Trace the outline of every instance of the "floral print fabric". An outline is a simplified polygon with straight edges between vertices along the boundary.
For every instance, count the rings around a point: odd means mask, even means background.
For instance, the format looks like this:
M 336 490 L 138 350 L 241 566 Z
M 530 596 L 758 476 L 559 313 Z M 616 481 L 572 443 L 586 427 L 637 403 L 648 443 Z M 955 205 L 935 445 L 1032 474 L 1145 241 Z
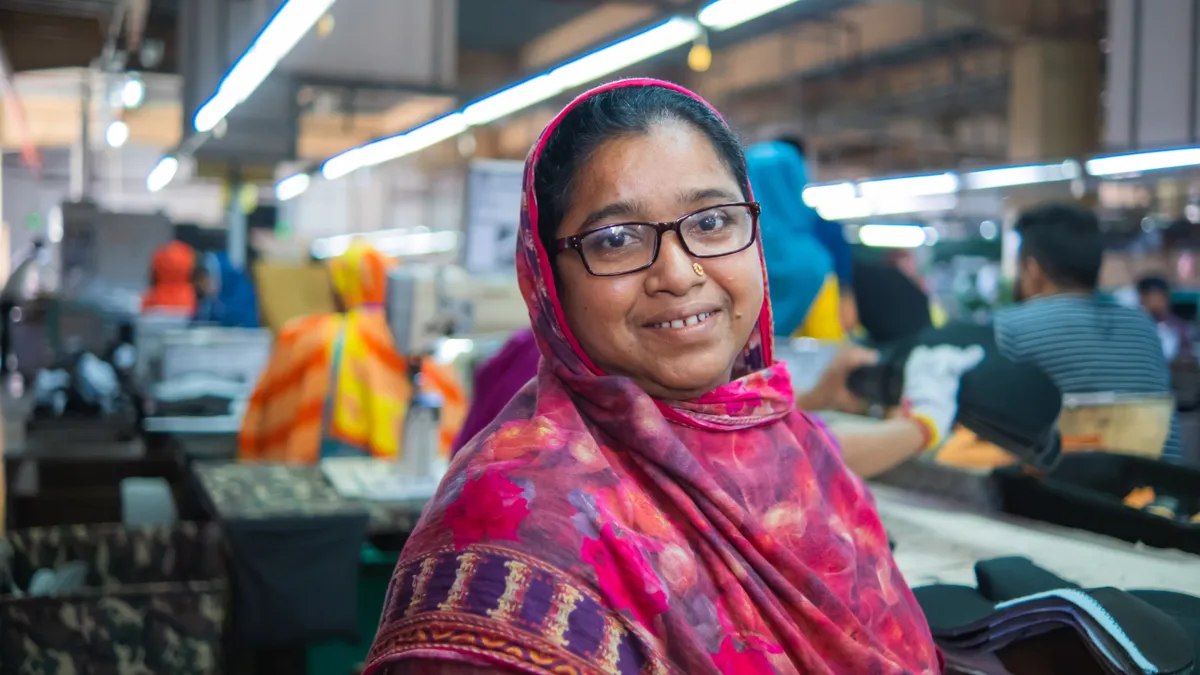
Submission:
M 871 497 L 860 480 L 846 469 L 826 434 L 795 408 L 788 373 L 772 356 L 769 302 L 762 307 L 759 329 L 742 354 L 736 380 L 697 400 L 673 406 L 651 398 L 628 379 L 604 375 L 584 354 L 562 318 L 548 258 L 537 235 L 537 209 L 532 186 L 541 146 L 570 106 L 549 126 L 527 161 L 518 271 L 543 356 L 537 379 L 520 392 L 500 417 L 460 451 L 400 558 L 367 667 L 368 675 L 403 658 L 467 658 L 526 673 L 849 674 L 941 673 L 942 665 L 922 613 L 896 567 Z M 678 87 L 653 80 L 629 80 L 600 87 L 649 86 Z

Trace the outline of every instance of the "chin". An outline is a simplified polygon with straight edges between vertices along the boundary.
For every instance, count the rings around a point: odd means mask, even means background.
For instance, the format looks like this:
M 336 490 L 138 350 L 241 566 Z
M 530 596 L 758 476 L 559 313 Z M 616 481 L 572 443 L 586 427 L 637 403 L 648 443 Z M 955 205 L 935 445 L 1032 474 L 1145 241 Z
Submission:
M 660 372 L 649 373 L 649 379 L 654 385 L 653 389 L 646 388 L 648 392 L 657 397 L 675 400 L 685 400 L 699 397 L 729 382 L 729 369 L 716 370 L 709 368 L 684 367 L 677 369 L 664 369 Z

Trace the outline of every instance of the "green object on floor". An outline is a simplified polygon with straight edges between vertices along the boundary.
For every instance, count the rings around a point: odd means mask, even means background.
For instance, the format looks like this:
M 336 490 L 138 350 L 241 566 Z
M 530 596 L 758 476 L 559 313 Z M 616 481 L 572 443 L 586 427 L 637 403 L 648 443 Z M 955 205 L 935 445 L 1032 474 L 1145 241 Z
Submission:
M 317 644 L 307 649 L 307 675 L 351 675 L 358 672 L 359 667 L 365 659 L 376 632 L 389 582 L 400 552 L 384 552 L 368 543 L 363 546 L 361 557 L 358 590 L 358 619 L 361 639 L 357 645 L 337 642 Z

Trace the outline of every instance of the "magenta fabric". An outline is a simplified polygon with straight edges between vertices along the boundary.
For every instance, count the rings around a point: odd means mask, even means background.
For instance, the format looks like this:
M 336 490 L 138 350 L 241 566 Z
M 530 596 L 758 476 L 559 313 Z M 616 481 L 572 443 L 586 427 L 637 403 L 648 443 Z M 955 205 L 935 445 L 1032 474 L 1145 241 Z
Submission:
M 540 354 L 534 333 L 529 329 L 523 329 L 513 334 L 500 350 L 476 369 L 471 402 L 464 424 L 452 447 L 452 455 L 491 423 L 518 392 L 536 376 Z
M 758 329 L 743 352 L 733 381 L 694 401 L 673 405 L 653 399 L 628 379 L 605 375 L 589 360 L 563 319 L 549 260 L 537 234 L 538 211 L 532 185 L 543 143 L 564 114 L 586 97 L 613 87 L 662 86 L 696 96 L 674 85 L 651 79 L 610 83 L 579 98 L 552 122 L 527 160 L 517 270 L 543 357 L 535 383 L 523 389 L 495 422 L 462 449 L 401 554 L 364 675 L 381 674 L 400 659 L 471 656 L 515 672 L 545 674 L 683 673 L 688 675 L 777 673 L 822 675 L 941 673 L 943 665 L 922 613 L 895 565 L 871 496 L 861 481 L 848 471 L 820 427 L 796 408 L 786 367 L 772 358 L 770 301 L 762 307 Z

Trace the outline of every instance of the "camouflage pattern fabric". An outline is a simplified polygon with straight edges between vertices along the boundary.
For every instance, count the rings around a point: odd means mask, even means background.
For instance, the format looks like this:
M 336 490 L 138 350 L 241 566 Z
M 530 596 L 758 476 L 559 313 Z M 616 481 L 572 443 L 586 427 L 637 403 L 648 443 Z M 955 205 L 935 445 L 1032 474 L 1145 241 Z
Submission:
M 170 528 L 129 528 L 119 525 L 78 526 L 11 531 L 5 539 L 13 551 L 12 570 L 17 585 L 26 586 L 34 570 L 73 561 L 86 562 L 89 568 L 86 589 L 65 596 L 17 598 L 6 588 L 0 596 L 0 675 L 214 675 L 222 671 L 222 639 L 226 615 L 227 589 L 219 547 L 219 535 L 215 527 L 186 523 Z
M 373 534 L 409 534 L 414 527 L 423 507 L 424 501 L 389 503 L 346 499 L 339 495 L 325 477 L 319 466 L 215 461 L 211 462 L 195 462 L 192 467 L 201 489 L 218 520 L 237 519 L 263 519 L 366 511 L 370 517 L 369 532 Z

